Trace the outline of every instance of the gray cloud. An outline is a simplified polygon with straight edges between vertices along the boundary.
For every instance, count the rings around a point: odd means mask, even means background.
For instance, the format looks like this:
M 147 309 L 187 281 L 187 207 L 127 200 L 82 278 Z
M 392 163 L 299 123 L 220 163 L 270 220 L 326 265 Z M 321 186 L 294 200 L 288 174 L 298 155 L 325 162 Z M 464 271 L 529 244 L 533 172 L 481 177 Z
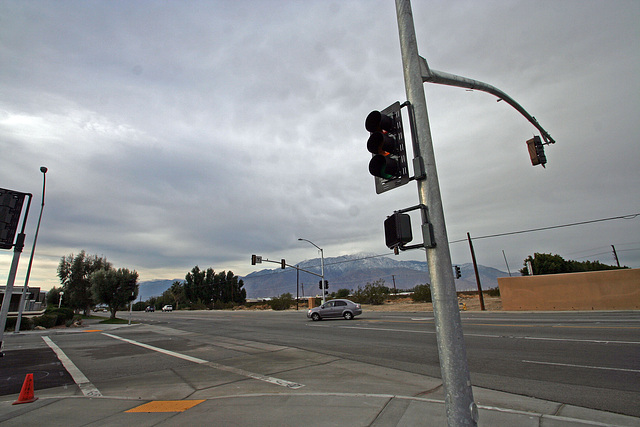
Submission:
M 359 251 L 386 253 L 381 225 L 387 214 L 417 202 L 414 184 L 377 196 L 369 173 L 363 122 L 368 112 L 405 98 L 394 4 L 390 1 L 351 1 L 81 2 L 0 2 L 0 187 L 33 193 L 38 202 L 42 184 L 39 166 L 48 166 L 46 206 L 30 283 L 48 288 L 57 284 L 54 271 L 61 256 L 82 250 L 107 256 L 116 265 L 139 270 L 141 280 L 182 277 L 195 264 L 247 275 L 251 253 L 295 261 L 317 256 L 314 248 L 296 240 L 302 236 L 324 247 L 326 257 Z M 640 6 L 634 1 L 412 2 L 420 52 L 433 68 L 485 81 L 507 92 L 528 109 L 559 142 L 547 148 L 548 168 L 531 167 L 524 143 L 536 130 L 516 112 L 488 94 L 426 84 L 425 89 L 450 240 L 554 225 L 639 212 L 638 125 Z M 624 265 L 640 267 L 640 230 L 637 218 L 478 241 L 476 251 L 480 263 L 504 269 L 503 249 L 513 271 L 534 251 L 613 262 L 609 245 L 615 244 Z M 453 262 L 469 262 L 470 254 L 464 242 L 451 244 Z M 29 254 L 38 203 L 33 202 L 25 254 Z M 9 271 L 11 252 L 0 254 L 0 275 Z M 401 258 L 424 259 L 417 250 Z

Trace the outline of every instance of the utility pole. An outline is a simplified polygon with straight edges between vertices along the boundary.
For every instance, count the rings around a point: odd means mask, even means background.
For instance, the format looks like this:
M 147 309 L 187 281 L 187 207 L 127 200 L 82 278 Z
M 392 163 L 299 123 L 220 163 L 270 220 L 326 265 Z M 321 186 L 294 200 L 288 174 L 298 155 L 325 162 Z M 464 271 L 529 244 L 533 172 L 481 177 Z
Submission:
M 421 67 L 423 59 L 419 56 L 410 0 L 396 0 L 396 6 L 406 92 L 407 98 L 413 111 L 417 141 L 418 154 L 423 160 L 427 178 L 417 182 L 420 203 L 428 207 L 428 213 L 423 215 L 423 225 L 430 221 L 433 228 L 435 246 L 425 248 L 431 279 L 433 297 L 434 317 L 445 399 L 446 414 L 449 426 L 477 426 L 478 410 L 473 397 L 460 315 L 458 306 L 441 196 L 429 123 Z
M 467 235 L 471 253 L 477 285 L 479 296 L 480 306 L 482 311 L 485 311 L 485 307 L 479 273 L 472 241 L 469 232 L 467 232 Z
M 296 265 L 296 310 L 299 310 L 299 272 L 298 265 Z
M 613 250 L 614 257 L 616 261 L 618 267 L 620 267 L 620 265 L 616 250 L 614 245 L 611 245 L 611 246 Z

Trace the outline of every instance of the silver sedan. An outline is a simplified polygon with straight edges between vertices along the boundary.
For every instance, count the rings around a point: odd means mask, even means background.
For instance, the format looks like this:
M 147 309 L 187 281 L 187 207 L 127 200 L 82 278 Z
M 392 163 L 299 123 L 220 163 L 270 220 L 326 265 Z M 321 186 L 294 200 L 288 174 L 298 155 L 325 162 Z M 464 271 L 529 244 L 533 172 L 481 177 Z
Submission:
M 326 302 L 320 306 L 308 310 L 307 317 L 315 321 L 321 320 L 325 318 L 336 318 L 343 317 L 348 320 L 352 319 L 356 316 L 362 314 L 362 310 L 360 305 L 349 300 L 343 299 L 337 299 L 335 300 L 331 300 Z

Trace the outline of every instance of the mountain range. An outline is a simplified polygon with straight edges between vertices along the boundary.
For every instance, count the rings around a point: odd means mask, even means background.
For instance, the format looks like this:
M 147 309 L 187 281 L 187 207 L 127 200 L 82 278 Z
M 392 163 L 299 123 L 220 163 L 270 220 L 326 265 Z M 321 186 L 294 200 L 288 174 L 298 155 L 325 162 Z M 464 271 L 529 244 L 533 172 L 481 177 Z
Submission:
M 383 280 L 386 287 L 402 290 L 410 289 L 417 285 L 430 282 L 427 261 L 398 261 L 389 256 L 360 253 L 324 259 L 325 278 L 328 282 L 329 293 L 345 288 L 353 291 L 370 283 Z M 321 271 L 321 261 L 319 257 L 297 263 L 300 270 L 298 279 L 295 268 L 279 268 L 259 270 L 242 277 L 248 298 L 256 298 L 275 297 L 287 292 L 299 296 L 314 296 L 320 293 L 319 285 L 320 277 L 301 270 L 309 271 L 319 275 Z M 174 283 L 175 280 L 155 280 L 140 283 L 140 297 L 143 301 L 152 296 L 159 296 Z M 477 286 L 473 264 L 460 264 L 461 278 L 455 280 L 456 289 L 460 291 L 477 290 Z M 483 290 L 497 287 L 497 278 L 508 276 L 506 272 L 490 267 L 479 265 L 478 269 Z M 300 284 L 296 290 L 296 283 Z

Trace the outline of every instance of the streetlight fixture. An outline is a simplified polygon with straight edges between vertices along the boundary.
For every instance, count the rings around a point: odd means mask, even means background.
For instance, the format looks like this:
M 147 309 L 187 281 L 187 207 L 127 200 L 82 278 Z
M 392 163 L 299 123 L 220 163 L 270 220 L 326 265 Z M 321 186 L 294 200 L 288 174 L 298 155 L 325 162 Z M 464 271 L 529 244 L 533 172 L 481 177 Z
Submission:
M 320 252 L 321 254 L 321 278 L 322 300 L 322 304 L 326 303 L 325 302 L 325 298 L 326 284 L 324 278 L 324 266 L 323 249 L 318 246 L 314 243 L 309 240 L 301 238 L 298 238 L 299 241 L 305 241 L 311 244 L 317 248 Z
M 40 166 L 40 170 L 43 174 L 43 186 L 41 207 L 38 221 L 34 238 L 33 246 L 31 251 L 30 258 L 27 271 L 19 306 L 19 310 L 14 333 L 19 333 L 20 328 L 21 324 L 22 313 L 25 305 L 26 294 L 28 287 L 29 278 L 35 251 L 37 239 L 43 211 L 44 205 L 45 195 L 46 179 L 46 175 L 48 168 L 44 166 Z
M 64 294 L 63 290 L 62 292 L 61 290 L 59 293 L 59 301 L 58 308 L 62 307 L 61 306 L 62 298 Z

